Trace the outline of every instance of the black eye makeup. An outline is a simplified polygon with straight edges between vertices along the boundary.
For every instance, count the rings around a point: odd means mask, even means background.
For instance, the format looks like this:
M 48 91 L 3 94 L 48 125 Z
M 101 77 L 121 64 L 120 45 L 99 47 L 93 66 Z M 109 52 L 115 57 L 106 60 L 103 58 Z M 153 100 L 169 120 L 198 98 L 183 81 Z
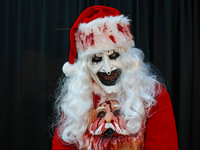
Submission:
M 99 57 L 95 55 L 94 56 L 92 59 L 93 64 L 94 63 L 98 63 L 98 62 L 102 61 L 102 57 Z
M 115 59 L 119 57 L 120 55 L 120 54 L 114 51 L 113 52 L 111 55 L 109 55 L 110 60 L 111 59 Z
M 104 111 L 100 111 L 97 116 L 97 118 L 101 118 L 105 116 L 106 114 L 106 112 Z
M 120 109 L 116 109 L 116 111 L 115 109 L 113 113 L 114 115 L 115 116 L 118 117 L 116 116 L 121 116 L 121 110 Z

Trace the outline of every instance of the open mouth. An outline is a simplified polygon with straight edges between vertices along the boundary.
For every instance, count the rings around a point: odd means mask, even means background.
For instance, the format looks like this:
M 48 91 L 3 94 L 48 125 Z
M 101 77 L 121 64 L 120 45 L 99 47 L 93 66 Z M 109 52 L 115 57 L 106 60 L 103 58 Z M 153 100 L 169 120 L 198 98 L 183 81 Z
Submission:
M 116 133 L 115 132 L 113 129 L 109 128 L 104 132 L 105 137 L 106 136 L 110 136 Z
M 111 86 L 115 85 L 117 80 L 120 76 L 121 74 L 121 70 L 119 69 L 115 69 L 117 70 L 112 71 L 110 75 L 107 74 L 103 72 L 98 72 L 97 75 L 99 79 L 102 83 L 103 84 L 107 86 Z

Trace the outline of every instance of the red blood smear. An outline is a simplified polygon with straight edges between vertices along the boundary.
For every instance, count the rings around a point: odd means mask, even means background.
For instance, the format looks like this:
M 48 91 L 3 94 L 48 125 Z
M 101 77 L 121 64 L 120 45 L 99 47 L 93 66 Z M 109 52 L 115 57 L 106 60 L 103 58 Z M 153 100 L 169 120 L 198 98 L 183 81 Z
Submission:
M 83 40 L 81 40 L 82 46 L 83 44 Z
M 123 27 L 119 24 L 117 24 L 118 30 L 124 34 L 124 27 Z
M 98 129 L 100 125 L 99 126 L 99 122 L 100 122 L 102 118 L 99 118 L 96 129 Z
M 101 132 L 102 133 L 106 130 L 105 125 L 106 125 L 105 123 L 102 127 Z
M 94 45 L 94 34 L 92 33 L 90 35 L 89 33 L 89 37 L 91 38 L 91 45 Z
M 106 104 L 108 104 L 110 108 L 111 113 L 113 111 L 111 107 L 111 101 L 106 101 Z
M 126 35 L 130 37 L 131 34 L 129 29 L 129 25 L 127 25 L 125 29 L 125 31 Z
M 110 35 L 109 38 L 113 41 L 111 42 L 116 43 L 115 39 L 113 35 Z
M 90 45 L 94 45 L 94 41 L 93 37 L 94 39 L 94 35 L 95 34 L 91 33 L 90 34 L 86 36 L 85 42 L 89 44 L 90 42 Z
M 121 128 L 120 121 L 119 122 L 119 117 L 117 117 L 119 127 Z
M 105 23 L 104 26 L 103 32 L 105 32 L 107 29 L 107 27 Z

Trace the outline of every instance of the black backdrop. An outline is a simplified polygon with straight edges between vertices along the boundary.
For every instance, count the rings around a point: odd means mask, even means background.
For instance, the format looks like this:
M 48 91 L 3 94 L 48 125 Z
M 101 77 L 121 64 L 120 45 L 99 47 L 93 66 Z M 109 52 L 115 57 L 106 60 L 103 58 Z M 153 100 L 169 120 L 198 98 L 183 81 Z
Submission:
M 199 91 L 200 77 L 200 2 L 197 0 L 95 0 L 1 0 L 0 5 L 0 123 L 0 150 L 47 150 L 51 149 L 52 134 L 50 127 L 52 119 L 52 111 L 54 99 L 53 95 L 56 88 L 58 79 L 62 75 L 61 66 L 67 61 L 70 46 L 69 39 L 69 35 L 70 29 L 81 12 L 89 6 L 99 4 L 114 7 L 127 16 L 132 20 L 131 30 L 134 35 L 137 47 L 143 50 L 146 55 L 146 59 L 156 66 L 161 73 L 171 97 L 177 126 L 180 150 L 200 150 L 200 93 Z

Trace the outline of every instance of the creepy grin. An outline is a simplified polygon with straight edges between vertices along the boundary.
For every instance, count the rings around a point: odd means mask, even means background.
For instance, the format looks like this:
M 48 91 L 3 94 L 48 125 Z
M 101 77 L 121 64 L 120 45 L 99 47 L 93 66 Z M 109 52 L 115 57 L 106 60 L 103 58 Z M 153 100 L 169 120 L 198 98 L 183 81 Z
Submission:
M 107 86 L 112 86 L 116 84 L 117 78 L 118 80 L 121 74 L 121 70 L 119 69 L 115 69 L 117 70 L 113 70 L 109 76 L 107 73 L 102 72 L 98 72 L 97 75 L 102 84 L 106 85 Z

